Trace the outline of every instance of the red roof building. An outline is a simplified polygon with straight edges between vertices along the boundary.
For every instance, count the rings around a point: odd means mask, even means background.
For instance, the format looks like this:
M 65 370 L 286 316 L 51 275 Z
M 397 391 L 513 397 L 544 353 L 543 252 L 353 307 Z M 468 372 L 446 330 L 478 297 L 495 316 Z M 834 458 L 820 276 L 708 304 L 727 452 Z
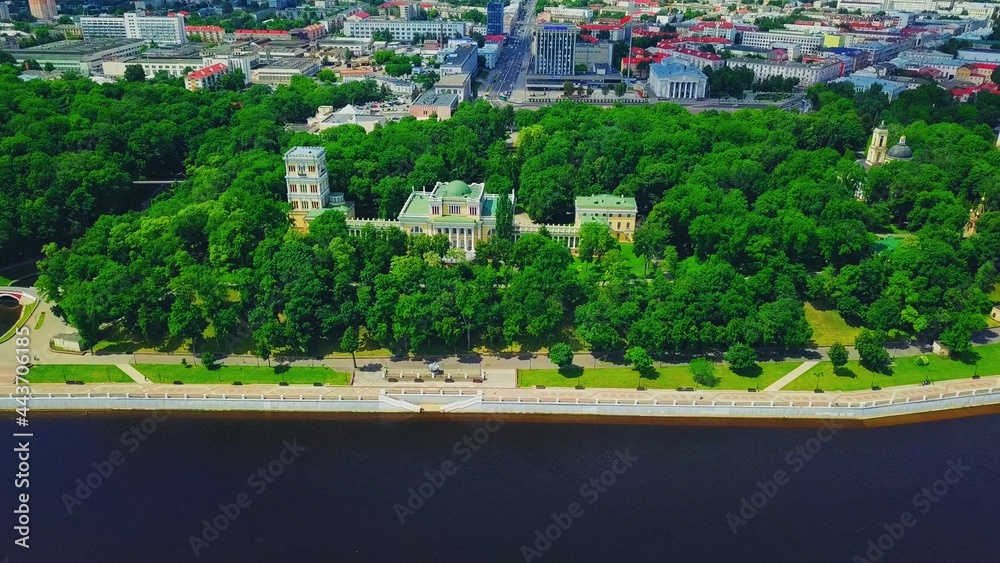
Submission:
M 225 30 L 219 26 L 185 26 L 185 33 L 189 40 L 193 36 L 199 38 L 203 41 L 208 42 L 220 43 L 224 40 Z
M 229 69 L 226 64 L 218 63 L 194 71 L 188 74 L 185 78 L 185 85 L 188 90 L 193 91 L 201 89 L 210 89 L 215 86 L 224 75 L 229 73 Z

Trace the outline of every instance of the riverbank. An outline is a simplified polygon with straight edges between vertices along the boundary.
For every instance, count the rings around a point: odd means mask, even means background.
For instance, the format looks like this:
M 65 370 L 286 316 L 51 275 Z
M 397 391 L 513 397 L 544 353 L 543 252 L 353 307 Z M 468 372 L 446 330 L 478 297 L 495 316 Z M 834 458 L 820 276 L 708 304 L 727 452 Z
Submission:
M 886 390 L 834 393 L 660 390 L 492 388 L 469 382 L 423 387 L 413 383 L 389 386 L 221 385 L 174 385 L 122 383 L 72 385 L 32 384 L 28 408 L 37 411 L 165 410 L 178 411 L 229 411 L 338 414 L 343 413 L 439 413 L 443 416 L 492 414 L 518 416 L 541 416 L 540 420 L 563 418 L 574 420 L 591 417 L 625 420 L 629 417 L 681 420 L 696 424 L 743 420 L 818 421 L 836 419 L 866 426 L 896 424 L 996 412 L 1000 405 L 1000 375 L 976 379 L 948 380 L 929 385 L 901 386 Z M 18 405 L 14 386 L 0 386 L 0 407 L 13 411 Z

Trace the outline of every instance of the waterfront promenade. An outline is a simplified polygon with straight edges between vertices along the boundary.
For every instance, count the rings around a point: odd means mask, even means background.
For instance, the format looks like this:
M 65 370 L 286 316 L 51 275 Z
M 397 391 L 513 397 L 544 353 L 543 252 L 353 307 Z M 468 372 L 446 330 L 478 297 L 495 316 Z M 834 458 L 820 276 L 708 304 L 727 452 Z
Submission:
M 1000 405 L 1000 376 L 945 381 L 927 385 L 898 386 L 886 390 L 827 393 L 776 391 L 755 392 L 716 390 L 681 391 L 671 390 L 598 389 L 494 387 L 493 380 L 511 384 L 510 374 L 487 374 L 485 382 L 457 381 L 430 380 L 423 383 L 399 382 L 377 386 L 365 384 L 348 386 L 262 385 L 178 385 L 123 383 L 68 385 L 47 383 L 31 385 L 32 396 L 28 406 L 33 410 L 102 410 L 157 409 L 182 410 L 334 412 L 411 412 L 610 415 L 668 417 L 770 418 L 799 419 L 840 418 L 863 420 L 895 415 L 916 414 L 976 406 Z M 12 410 L 17 406 L 12 385 L 0 385 L 0 408 Z

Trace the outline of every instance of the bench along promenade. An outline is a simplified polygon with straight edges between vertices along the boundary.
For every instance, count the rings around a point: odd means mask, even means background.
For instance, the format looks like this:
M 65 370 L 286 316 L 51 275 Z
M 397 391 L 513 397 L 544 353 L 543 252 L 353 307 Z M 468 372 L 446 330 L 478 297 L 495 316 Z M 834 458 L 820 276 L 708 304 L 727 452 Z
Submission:
M 1000 405 L 1000 376 L 978 376 L 974 379 L 955 379 L 923 385 L 904 385 L 886 389 L 843 392 L 815 393 L 797 391 L 663 390 L 544 388 L 517 388 L 515 370 L 484 370 L 479 378 L 427 378 L 419 384 L 409 380 L 378 384 L 381 376 L 349 385 L 240 385 L 224 384 L 92 383 L 73 385 L 50 383 L 31 384 L 30 410 L 132 410 L 252 411 L 405 413 L 412 412 L 646 416 L 657 417 L 827 419 L 831 418 L 864 420 L 995 405 Z M 0 407 L 12 410 L 19 406 L 13 385 L 0 385 Z

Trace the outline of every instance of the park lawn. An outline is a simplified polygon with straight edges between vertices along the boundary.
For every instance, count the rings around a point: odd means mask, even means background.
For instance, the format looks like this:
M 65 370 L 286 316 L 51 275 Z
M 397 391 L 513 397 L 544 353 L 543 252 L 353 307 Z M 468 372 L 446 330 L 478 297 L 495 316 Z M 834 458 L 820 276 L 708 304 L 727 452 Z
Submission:
M 640 279 L 645 277 L 644 267 L 645 259 L 641 256 L 637 256 L 634 251 L 634 243 L 621 243 L 621 248 L 623 255 L 629 263 L 632 273 Z
M 823 372 L 823 377 L 819 378 L 819 387 L 827 391 L 846 391 L 869 390 L 873 384 L 884 388 L 892 386 L 919 384 L 928 378 L 931 382 L 965 378 L 971 378 L 976 372 L 977 368 L 976 364 L 942 358 L 929 354 L 924 356 L 931 362 L 925 366 L 917 366 L 917 356 L 897 357 L 891 371 L 891 375 L 875 373 L 860 365 L 858 361 L 851 361 L 834 375 L 832 362 L 821 362 L 784 387 L 782 391 L 810 391 L 816 388 L 817 382 L 816 372 Z M 981 375 L 993 375 L 1000 374 L 1000 350 L 990 350 L 980 361 L 978 371 Z
M 135 368 L 152 381 L 157 382 L 181 381 L 187 384 L 215 384 L 239 381 L 245 384 L 276 384 L 283 381 L 293 384 L 309 384 L 320 382 L 330 385 L 349 385 L 351 377 L 349 373 L 336 371 L 326 367 L 290 366 L 282 374 L 281 367 L 253 366 L 223 366 L 210 370 L 200 366 L 187 367 L 179 364 L 139 364 Z
M 804 307 L 805 319 L 813 330 L 812 340 L 818 346 L 829 346 L 836 342 L 846 345 L 853 345 L 855 339 L 860 332 L 862 328 L 849 326 L 836 309 L 825 310 L 816 308 L 811 302 L 805 302 Z
M 30 383 L 61 383 L 67 380 L 76 381 L 83 381 L 89 383 L 119 383 L 123 382 L 132 383 L 132 379 L 115 365 L 81 365 L 41 364 L 32 366 L 26 378 Z
M 18 321 L 5 332 L 0 338 L 0 343 L 5 342 L 14 336 L 14 335 L 27 321 L 39 304 L 39 301 L 36 300 L 22 309 L 22 313 Z
M 9 286 L 12 281 L 11 279 L 4 276 L 0 276 L 0 286 Z
M 609 388 L 635 388 L 639 383 L 638 372 L 628 367 L 590 369 L 577 367 L 567 376 L 554 369 L 519 370 L 519 385 L 526 387 L 541 385 L 549 387 L 573 387 L 580 384 L 586 387 Z M 763 389 L 798 366 L 801 362 L 765 362 L 760 364 L 755 376 L 745 376 L 736 374 L 726 365 L 717 365 L 715 374 L 721 381 L 714 389 L 734 389 L 745 390 L 752 387 L 757 387 L 759 378 L 759 388 Z M 694 387 L 695 385 L 687 365 L 671 365 L 656 369 L 657 377 L 650 379 L 642 377 L 642 386 L 653 389 L 674 389 L 680 387 Z

